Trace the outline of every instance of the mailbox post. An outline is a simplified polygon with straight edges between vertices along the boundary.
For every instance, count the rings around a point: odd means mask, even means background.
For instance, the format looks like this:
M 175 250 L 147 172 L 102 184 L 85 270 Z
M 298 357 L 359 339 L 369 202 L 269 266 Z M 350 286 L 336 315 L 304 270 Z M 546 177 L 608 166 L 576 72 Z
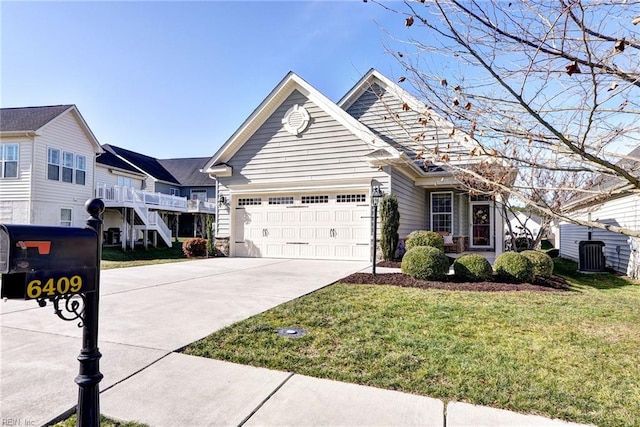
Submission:
M 79 387 L 77 413 L 77 425 L 82 427 L 99 426 L 99 383 L 103 377 L 99 370 L 98 329 L 100 263 L 102 248 L 102 221 L 100 217 L 104 210 L 104 203 L 99 199 L 90 199 L 84 205 L 90 215 L 84 228 L 0 224 L 0 270 L 2 281 L 1 297 L 8 299 L 34 299 L 42 308 L 50 301 L 58 318 L 69 321 L 80 320 L 79 326 L 83 328 L 82 348 L 78 358 L 80 364 L 79 373 L 75 380 Z

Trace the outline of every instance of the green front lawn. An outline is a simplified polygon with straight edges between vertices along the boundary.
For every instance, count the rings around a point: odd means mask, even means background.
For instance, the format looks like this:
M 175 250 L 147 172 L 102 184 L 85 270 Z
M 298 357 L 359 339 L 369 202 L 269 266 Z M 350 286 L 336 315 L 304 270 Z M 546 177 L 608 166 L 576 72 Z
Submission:
M 640 286 L 611 275 L 581 275 L 574 273 L 575 264 L 559 260 L 555 268 L 572 283 L 572 292 L 510 292 L 494 293 L 424 290 L 386 286 L 336 284 L 229 327 L 189 346 L 185 353 L 314 376 L 496 407 L 601 426 L 640 426 Z M 279 337 L 274 330 L 285 327 L 300 327 L 308 332 L 298 339 Z
M 101 270 L 109 269 L 131 267 L 145 265 L 175 262 L 179 262 L 191 260 L 185 256 L 182 250 L 182 241 L 172 243 L 172 248 L 164 247 L 155 248 L 151 246 L 147 249 L 139 247 L 132 251 L 131 250 L 123 251 L 119 248 L 103 248 L 101 266 Z

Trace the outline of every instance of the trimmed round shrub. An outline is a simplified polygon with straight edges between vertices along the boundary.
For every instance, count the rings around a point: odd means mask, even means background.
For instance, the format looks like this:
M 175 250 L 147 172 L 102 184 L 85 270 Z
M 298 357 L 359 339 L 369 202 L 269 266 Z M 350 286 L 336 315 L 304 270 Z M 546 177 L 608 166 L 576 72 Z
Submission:
M 456 277 L 462 280 L 469 281 L 485 281 L 491 279 L 493 275 L 493 270 L 489 261 L 480 255 L 476 254 L 466 254 L 456 259 L 453 264 L 453 267 Z
M 441 235 L 437 233 L 432 231 L 421 230 L 417 230 L 410 233 L 407 237 L 405 244 L 407 251 L 415 247 L 424 246 L 431 246 L 444 251 L 444 239 Z
M 182 250 L 185 255 L 190 258 L 193 257 L 203 257 L 207 256 L 207 241 L 202 238 L 192 238 L 184 241 L 182 246 Z
M 440 280 L 444 279 L 449 269 L 449 262 L 443 251 L 437 248 L 430 246 L 418 246 L 406 251 L 401 264 L 401 272 L 415 278 L 425 280 Z
M 527 257 L 520 253 L 512 252 L 506 252 L 497 257 L 493 266 L 499 280 L 507 282 L 514 282 L 516 283 L 529 282 L 533 280 L 533 266 Z
M 553 273 L 554 266 L 553 261 L 550 256 L 543 252 L 539 251 L 528 250 L 520 253 L 527 257 L 533 266 L 533 271 L 534 277 L 551 277 Z

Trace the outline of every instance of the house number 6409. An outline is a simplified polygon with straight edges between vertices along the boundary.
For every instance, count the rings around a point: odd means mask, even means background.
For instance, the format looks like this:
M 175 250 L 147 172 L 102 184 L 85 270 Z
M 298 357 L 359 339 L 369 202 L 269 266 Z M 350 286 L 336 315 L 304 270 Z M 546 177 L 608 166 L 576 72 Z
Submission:
M 38 298 L 44 295 L 46 296 L 63 295 L 80 291 L 82 287 L 82 278 L 77 275 L 69 277 L 61 277 L 56 280 L 53 278 L 46 279 L 43 286 L 43 280 L 35 279 L 30 281 L 27 286 L 27 297 L 33 299 Z

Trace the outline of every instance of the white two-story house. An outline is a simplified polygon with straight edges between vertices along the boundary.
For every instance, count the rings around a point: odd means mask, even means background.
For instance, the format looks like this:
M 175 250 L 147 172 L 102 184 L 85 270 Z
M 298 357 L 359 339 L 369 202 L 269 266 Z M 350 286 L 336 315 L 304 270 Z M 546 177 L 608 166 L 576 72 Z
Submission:
M 0 223 L 73 226 L 83 226 L 88 216 L 83 204 L 94 195 L 94 183 L 96 156 L 103 151 L 94 135 L 74 104 L 53 106 L 0 109 Z

